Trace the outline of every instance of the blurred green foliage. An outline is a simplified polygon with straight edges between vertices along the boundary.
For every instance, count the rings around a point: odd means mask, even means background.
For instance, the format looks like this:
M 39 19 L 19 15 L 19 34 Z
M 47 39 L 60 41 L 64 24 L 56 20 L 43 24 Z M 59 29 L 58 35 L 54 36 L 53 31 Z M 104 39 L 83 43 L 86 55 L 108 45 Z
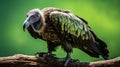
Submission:
M 46 42 L 42 40 L 32 38 L 27 31 L 25 32 L 23 32 L 22 27 L 24 21 L 26 17 L 26 13 L 30 10 L 34 8 L 38 8 L 41 9 L 47 7 L 55 7 L 69 10 L 75 14 L 83 18 L 89 22 L 89 25 L 100 39 L 104 40 L 107 44 L 110 51 L 110 57 L 108 58 L 113 58 L 119 56 L 120 56 L 120 51 L 119 53 L 120 45 L 120 30 L 119 32 L 120 26 L 119 27 L 120 23 L 120 0 L 0 0 L 0 56 L 7 56 L 15 54 L 20 54 L 34 55 L 35 52 L 40 52 L 47 51 Z M 92 61 L 101 60 L 102 58 L 100 57 L 99 59 L 93 58 L 89 56 L 80 50 L 76 49 L 74 49 L 74 51 L 72 55 L 72 57 L 76 59 L 80 59 L 80 61 Z M 66 55 L 64 51 L 60 48 L 62 47 L 58 47 L 56 52 L 54 53 L 59 57 L 63 57 Z

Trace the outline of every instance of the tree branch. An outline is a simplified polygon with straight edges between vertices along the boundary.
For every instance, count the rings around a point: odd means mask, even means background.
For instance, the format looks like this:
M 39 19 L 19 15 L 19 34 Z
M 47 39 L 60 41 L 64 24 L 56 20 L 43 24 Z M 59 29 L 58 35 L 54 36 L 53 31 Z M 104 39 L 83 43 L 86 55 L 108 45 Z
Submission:
M 65 62 L 59 61 L 58 62 L 58 58 L 52 56 L 48 56 L 43 54 L 40 54 L 39 57 L 31 56 L 20 54 L 16 54 L 16 55 L 5 57 L 0 57 L 0 67 L 63 67 L 64 63 Z M 74 61 L 73 63 L 73 61 L 69 63 L 67 67 L 120 67 L 120 57 L 118 57 L 113 59 L 100 61 L 94 62 L 76 62 Z

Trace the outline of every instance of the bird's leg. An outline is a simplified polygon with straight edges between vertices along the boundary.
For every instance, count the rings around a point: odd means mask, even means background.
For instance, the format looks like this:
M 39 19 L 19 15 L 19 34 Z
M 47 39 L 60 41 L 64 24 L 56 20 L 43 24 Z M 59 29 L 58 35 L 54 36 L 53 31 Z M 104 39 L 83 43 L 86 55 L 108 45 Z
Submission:
M 72 54 L 69 52 L 68 52 L 65 58 L 60 58 L 59 61 L 65 61 L 64 66 L 65 67 L 66 67 L 68 63 L 72 60 L 70 55 Z
M 68 52 L 66 58 L 65 56 L 65 60 L 64 67 L 66 67 L 68 63 L 72 60 L 71 57 L 71 53 Z
M 64 62 L 64 67 L 68 67 L 67 66 L 70 61 L 74 61 L 75 62 L 80 60 L 76 59 L 75 60 L 71 58 L 71 53 L 69 52 L 67 52 L 67 54 L 65 58 L 60 58 L 59 61 L 64 61 L 65 63 Z
M 41 55 L 42 54 L 48 56 L 54 56 L 56 55 L 51 53 L 54 51 L 55 51 L 56 46 L 60 45 L 59 44 L 55 44 L 50 41 L 47 41 L 47 44 L 48 52 L 37 52 L 36 55 Z

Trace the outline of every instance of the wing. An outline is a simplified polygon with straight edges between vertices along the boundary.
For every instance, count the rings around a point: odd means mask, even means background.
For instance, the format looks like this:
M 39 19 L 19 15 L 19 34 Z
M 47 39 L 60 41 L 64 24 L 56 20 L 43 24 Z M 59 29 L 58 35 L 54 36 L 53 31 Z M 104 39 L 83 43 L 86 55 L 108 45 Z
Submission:
M 108 53 L 105 46 L 102 46 L 103 43 L 99 43 L 100 41 L 97 42 L 95 39 L 96 38 L 97 40 L 97 38 L 88 25 L 88 23 L 83 19 L 79 17 L 78 17 L 75 15 L 71 13 L 67 13 L 58 11 L 55 11 L 49 14 L 51 15 L 49 16 L 51 20 L 51 21 L 55 27 L 56 27 L 59 32 L 63 34 L 68 34 L 63 37 L 68 37 L 66 36 L 69 35 L 68 38 L 65 39 L 70 40 L 72 40 L 69 42 L 73 43 L 72 46 L 79 48 L 88 54 L 93 57 L 99 57 L 99 55 L 102 55 L 104 59 L 105 58 L 109 56 L 107 55 Z M 106 45 L 105 42 L 104 45 Z
M 71 13 L 67 13 L 55 11 L 51 13 L 50 16 L 51 20 L 56 23 L 53 24 L 55 25 L 59 25 L 57 26 L 61 28 L 61 32 L 66 32 L 71 34 L 77 37 L 82 37 L 83 41 L 85 38 L 85 40 L 93 38 L 92 37 L 92 36 L 89 30 L 90 30 L 89 25 L 88 27 L 87 22 L 83 22 L 86 20 L 81 19 L 73 14 Z M 94 41 L 94 38 L 93 39 Z

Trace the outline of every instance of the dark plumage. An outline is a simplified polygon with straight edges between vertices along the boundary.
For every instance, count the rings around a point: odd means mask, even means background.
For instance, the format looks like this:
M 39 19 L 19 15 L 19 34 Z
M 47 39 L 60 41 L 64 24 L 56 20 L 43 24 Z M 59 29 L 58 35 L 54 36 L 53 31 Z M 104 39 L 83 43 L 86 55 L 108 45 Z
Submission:
M 80 49 L 89 55 L 93 57 L 97 57 L 98 58 L 100 54 L 104 59 L 108 59 L 108 55 L 109 51 L 108 52 L 107 46 L 104 42 L 97 37 L 88 25 L 88 23 L 83 19 L 66 10 L 62 10 L 57 8 L 44 8 L 43 10 L 35 9 L 29 11 L 27 15 L 27 19 L 25 21 L 23 27 L 23 29 L 27 28 L 28 31 L 31 35 L 33 37 L 36 39 L 37 38 L 43 39 L 43 40 L 47 41 L 48 47 L 48 53 L 52 54 L 52 51 L 55 51 L 56 46 L 57 46 L 61 45 L 63 49 L 67 52 L 66 61 L 70 58 L 70 53 L 72 52 L 73 48 L 77 48 Z

